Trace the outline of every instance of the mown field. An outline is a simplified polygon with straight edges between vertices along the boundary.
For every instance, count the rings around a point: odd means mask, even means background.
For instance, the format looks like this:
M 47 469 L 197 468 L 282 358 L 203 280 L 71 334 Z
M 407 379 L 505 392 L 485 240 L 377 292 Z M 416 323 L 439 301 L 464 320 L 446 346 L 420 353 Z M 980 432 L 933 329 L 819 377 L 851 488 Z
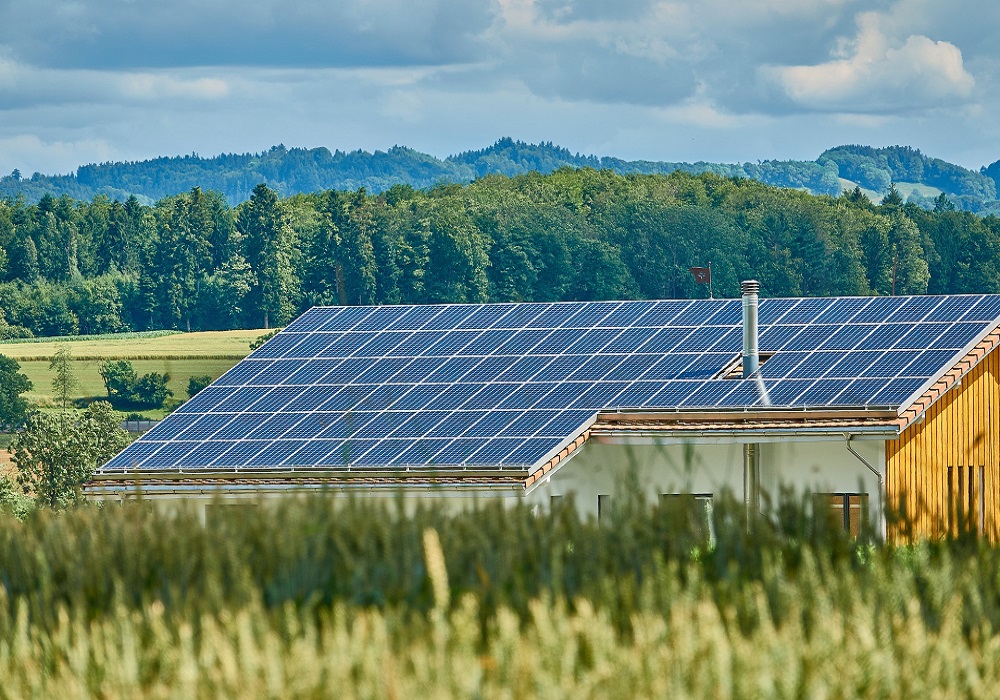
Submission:
M 42 406 L 54 405 L 51 389 L 53 374 L 49 369 L 49 362 L 54 352 L 64 343 L 75 357 L 73 365 L 79 385 L 74 398 L 84 400 L 106 397 L 105 387 L 99 372 L 100 362 L 112 359 L 126 359 L 131 361 L 138 375 L 153 372 L 168 373 L 170 377 L 169 388 L 173 391 L 175 400 L 187 398 L 186 390 L 189 377 L 207 375 L 216 379 L 250 352 L 249 344 L 267 330 L 238 330 L 188 333 L 152 334 L 126 334 L 120 337 L 110 336 L 73 338 L 58 340 L 33 339 L 29 342 L 0 343 L 0 353 L 17 360 L 23 373 L 33 382 L 34 389 L 24 396 Z M 150 417 L 162 417 L 164 410 L 142 412 Z
M 807 517 L 798 504 L 782 503 L 773 519 L 758 521 L 748 536 L 740 506 L 729 500 L 715 508 L 715 544 L 709 547 L 689 530 L 683 513 L 621 505 L 601 522 L 580 520 L 569 506 L 542 513 L 484 503 L 477 511 L 451 515 L 428 507 L 404 516 L 405 508 L 319 497 L 314 500 L 213 509 L 204 524 L 191 512 L 162 513 L 143 504 L 82 509 L 61 514 L 41 510 L 21 522 L 0 515 L 0 697 L 561 698 L 834 698 L 995 697 L 1000 676 L 1000 549 L 971 539 L 893 546 L 851 541 L 841 531 Z

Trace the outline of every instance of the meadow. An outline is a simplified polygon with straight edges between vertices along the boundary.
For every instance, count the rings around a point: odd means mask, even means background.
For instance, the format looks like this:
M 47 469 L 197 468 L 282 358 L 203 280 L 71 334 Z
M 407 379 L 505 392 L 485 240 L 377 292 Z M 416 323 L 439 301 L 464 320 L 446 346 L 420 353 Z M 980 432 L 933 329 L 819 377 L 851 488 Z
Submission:
M 35 339 L 0 344 L 0 353 L 19 361 L 22 371 L 33 383 L 34 389 L 24 395 L 27 399 L 41 406 L 55 406 L 51 390 L 53 374 L 49 369 L 49 361 L 57 349 L 65 344 L 74 358 L 73 367 L 79 385 L 73 397 L 80 402 L 106 397 L 105 387 L 99 372 L 100 362 L 116 359 L 126 359 L 131 361 L 138 375 L 153 372 L 170 374 L 168 386 L 173 392 L 174 401 L 185 399 L 189 377 L 207 375 L 215 380 L 250 352 L 249 344 L 267 331 L 263 330 L 237 330 L 187 333 L 175 332 L 138 333 L 102 336 L 84 336 L 55 339 Z M 165 411 L 161 409 L 141 412 L 151 418 L 161 418 Z
M 194 512 L 164 512 L 140 503 L 64 512 L 37 511 L 24 521 L 0 518 L 0 697 L 169 697 L 518 698 L 533 697 L 828 698 L 993 697 L 1000 677 L 1000 549 L 970 538 L 897 546 L 854 540 L 823 522 L 813 522 L 796 503 L 782 503 L 773 518 L 757 521 L 750 536 L 738 503 L 724 500 L 715 511 L 715 543 L 709 547 L 687 528 L 682 514 L 625 502 L 601 522 L 580 519 L 569 503 L 544 513 L 486 503 L 473 511 L 451 515 L 431 507 L 408 509 L 320 496 L 313 499 L 211 509 L 205 523 Z

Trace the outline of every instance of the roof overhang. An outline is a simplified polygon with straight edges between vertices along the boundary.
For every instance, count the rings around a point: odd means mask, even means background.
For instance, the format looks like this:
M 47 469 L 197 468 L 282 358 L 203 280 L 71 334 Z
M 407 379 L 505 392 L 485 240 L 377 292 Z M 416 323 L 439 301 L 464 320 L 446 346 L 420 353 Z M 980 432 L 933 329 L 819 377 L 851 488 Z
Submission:
M 423 491 L 443 495 L 483 496 L 514 495 L 522 494 L 527 473 L 521 470 L 463 471 L 385 471 L 261 470 L 199 473 L 178 471 L 152 473 L 125 472 L 97 474 L 83 486 L 85 494 L 93 498 L 120 498 L 134 496 L 157 498 L 198 495 L 286 495 L 321 491 L 381 493 Z

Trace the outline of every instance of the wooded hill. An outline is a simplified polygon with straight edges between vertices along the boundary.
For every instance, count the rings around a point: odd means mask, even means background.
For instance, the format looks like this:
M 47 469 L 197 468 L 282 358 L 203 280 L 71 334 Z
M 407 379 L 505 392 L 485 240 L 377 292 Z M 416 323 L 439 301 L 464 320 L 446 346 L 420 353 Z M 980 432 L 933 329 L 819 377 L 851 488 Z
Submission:
M 196 188 L 147 206 L 132 198 L 122 203 L 99 196 L 89 201 L 44 196 L 37 204 L 0 199 L 0 337 L 106 333 L 166 328 L 208 330 L 282 325 L 311 305 L 703 297 L 708 290 L 696 286 L 687 268 L 712 263 L 717 296 L 738 296 L 740 279 L 757 278 L 765 296 L 1000 292 L 1000 218 L 956 211 L 947 198 L 939 198 L 933 211 L 905 202 L 895 190 L 876 206 L 859 189 L 835 198 L 773 187 L 745 178 L 724 178 L 711 174 L 621 175 L 608 170 L 566 168 L 547 175 L 485 176 L 468 185 L 444 185 L 421 191 L 400 184 L 381 193 L 329 190 L 283 198 L 261 183 L 246 202 L 232 209 L 221 195 Z
M 226 154 L 208 158 L 197 156 L 165 157 L 147 161 L 80 166 L 75 174 L 54 176 L 37 174 L 25 179 L 18 171 L 0 179 L 0 196 L 22 196 L 34 203 L 46 194 L 91 200 L 97 194 L 124 201 L 131 195 L 146 204 L 199 187 L 220 192 L 232 207 L 247 200 L 261 181 L 283 196 L 329 189 L 354 190 L 362 187 L 376 195 L 400 183 L 422 189 L 445 183 L 466 183 L 489 174 L 514 176 L 533 171 L 548 174 L 562 167 L 608 169 L 620 174 L 712 173 L 720 176 L 750 178 L 773 186 L 803 189 L 814 194 L 836 195 L 860 185 L 869 197 L 881 198 L 893 181 L 904 198 L 931 209 L 934 198 L 943 193 L 960 209 L 986 213 L 1000 209 L 996 203 L 1000 161 L 977 172 L 927 156 L 910 147 L 873 148 L 862 146 L 842 146 L 825 151 L 814 161 L 768 161 L 738 164 L 637 161 L 577 154 L 549 143 L 529 144 L 504 137 L 489 148 L 461 153 L 442 160 L 401 146 L 375 152 L 275 147 L 257 154 Z

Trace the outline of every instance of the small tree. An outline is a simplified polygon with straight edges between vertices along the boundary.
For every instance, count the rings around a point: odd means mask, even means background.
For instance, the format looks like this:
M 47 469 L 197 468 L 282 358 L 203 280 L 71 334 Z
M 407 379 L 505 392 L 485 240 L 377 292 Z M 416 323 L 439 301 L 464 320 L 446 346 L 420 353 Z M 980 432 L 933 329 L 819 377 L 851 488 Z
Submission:
M 52 381 L 52 385 L 55 396 L 59 401 L 64 412 L 71 396 L 78 386 L 78 381 L 72 368 L 72 353 L 67 345 L 62 345 L 54 354 L 49 365 L 50 371 L 55 371 L 55 376 Z
M 127 360 L 109 360 L 102 363 L 99 368 L 100 373 L 105 385 L 109 400 L 114 404 L 122 404 L 132 402 L 137 381 L 137 377 L 133 365 Z
M 71 429 L 66 429 L 66 419 L 36 412 L 29 416 L 24 430 L 16 435 L 11 444 L 14 463 L 18 470 L 17 480 L 23 492 L 33 496 L 38 504 L 59 508 L 74 504 L 81 499 L 79 487 L 93 475 L 95 469 L 127 446 L 131 439 L 128 433 L 120 427 L 121 417 L 107 402 L 95 402 L 73 422 Z
M 0 427 L 11 427 L 20 425 L 25 419 L 27 414 L 28 403 L 20 394 L 32 389 L 32 383 L 20 370 L 19 362 L 0 354 Z
M 144 375 L 136 382 L 135 397 L 140 404 L 154 408 L 162 407 L 167 398 L 172 396 L 173 392 L 167 387 L 170 378 L 169 374 L 152 372 Z
M 207 375 L 191 376 L 188 383 L 187 392 L 189 398 L 193 398 L 199 392 L 210 384 L 212 380 L 210 376 Z

